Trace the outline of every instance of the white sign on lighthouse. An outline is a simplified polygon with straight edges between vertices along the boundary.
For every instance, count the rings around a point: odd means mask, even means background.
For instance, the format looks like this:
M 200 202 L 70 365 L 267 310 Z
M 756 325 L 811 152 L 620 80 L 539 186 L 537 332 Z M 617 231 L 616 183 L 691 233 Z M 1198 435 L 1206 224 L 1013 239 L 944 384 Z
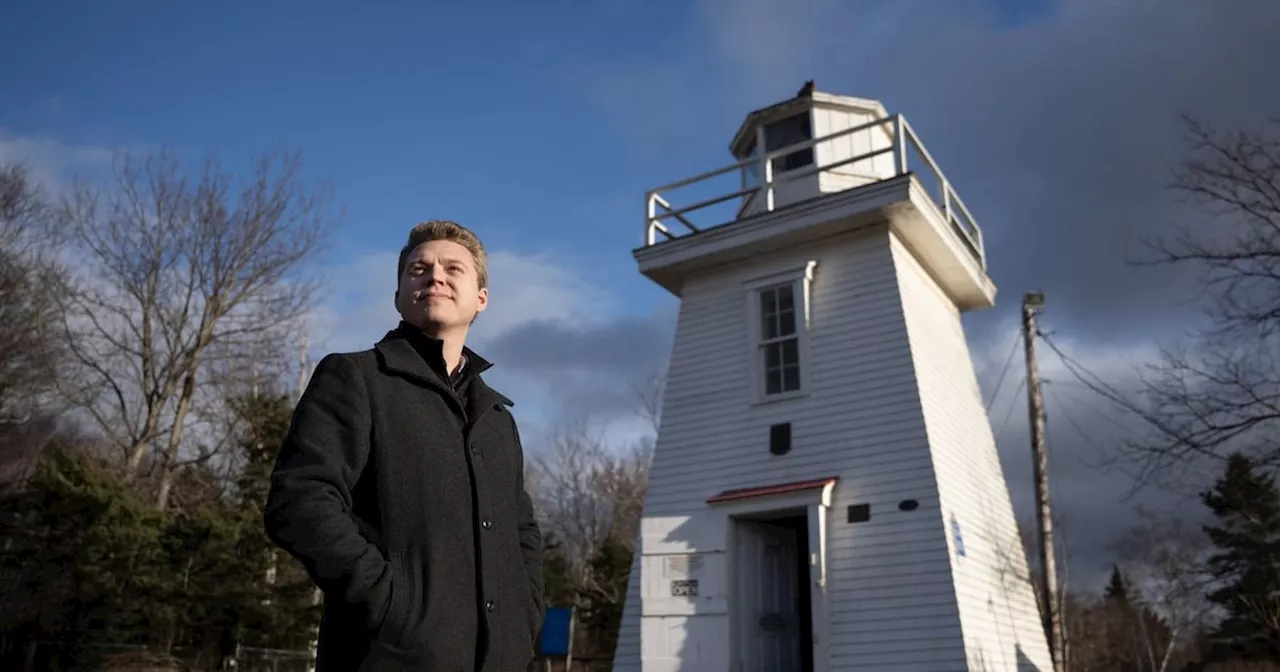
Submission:
M 643 518 L 614 665 L 614 670 L 776 672 L 855 670 L 1050 670 L 1049 654 L 1012 508 L 960 319 L 963 312 L 993 306 L 996 289 L 987 275 L 982 231 L 902 115 L 888 115 L 880 102 L 813 91 L 811 82 L 794 98 L 749 114 L 730 144 L 736 163 L 648 193 L 644 245 L 634 253 L 642 273 L 681 299 L 680 310 Z

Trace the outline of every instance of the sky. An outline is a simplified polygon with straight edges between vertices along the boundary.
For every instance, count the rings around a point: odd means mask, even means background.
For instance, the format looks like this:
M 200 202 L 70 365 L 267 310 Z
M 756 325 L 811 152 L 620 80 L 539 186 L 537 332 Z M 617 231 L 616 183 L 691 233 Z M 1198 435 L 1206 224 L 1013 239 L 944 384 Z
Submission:
M 489 381 L 517 400 L 516 413 L 532 438 L 586 417 L 619 442 L 641 430 L 634 387 L 665 365 L 674 329 L 676 300 L 639 275 L 630 252 L 642 243 L 644 191 L 731 162 L 727 144 L 748 111 L 788 98 L 809 78 L 823 91 L 876 99 L 907 117 L 984 229 L 991 275 L 1001 290 L 997 307 L 965 318 L 979 374 L 993 399 L 991 417 L 1019 514 L 1030 512 L 1031 488 L 1019 360 L 999 383 L 1015 338 L 1019 295 L 1038 288 L 1047 292 L 1046 327 L 1092 369 L 1117 376 L 1196 324 L 1189 277 L 1127 265 L 1143 236 L 1158 234 L 1190 216 L 1165 186 L 1181 151 L 1178 114 L 1188 112 L 1224 126 L 1250 126 L 1280 111 L 1273 64 L 1280 63 L 1280 3 L 1255 0 L 1209 3 L 1192 0 L 787 0 L 690 0 L 453 4 L 370 2 L 170 3 L 9 0 L 0 11 L 0 125 L 0 160 L 26 160 L 49 185 L 104 167 L 114 149 L 168 148 L 195 159 L 214 152 L 229 166 L 246 165 L 254 154 L 281 146 L 302 151 L 306 179 L 331 185 L 342 212 L 338 240 L 322 265 L 330 280 L 310 338 L 316 353 L 366 348 L 394 324 L 392 268 L 408 227 L 427 218 L 452 218 L 476 230 L 491 252 L 492 304 L 473 334 L 477 349 L 496 364 Z M 1126 525 L 1125 475 L 1089 466 L 1097 447 L 1116 439 L 1106 411 L 1045 354 L 1056 498 L 1082 574 L 1097 574 L 1110 558 L 1107 546 Z

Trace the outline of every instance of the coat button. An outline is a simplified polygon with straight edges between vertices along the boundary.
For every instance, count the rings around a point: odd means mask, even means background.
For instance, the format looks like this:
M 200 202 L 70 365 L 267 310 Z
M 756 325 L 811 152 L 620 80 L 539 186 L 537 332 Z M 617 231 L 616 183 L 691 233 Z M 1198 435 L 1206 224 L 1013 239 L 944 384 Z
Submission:
M 482 521 L 481 525 L 483 529 L 488 530 L 492 529 L 493 525 L 492 521 L 487 518 Z
M 488 612 L 493 612 L 496 608 L 496 604 L 494 600 L 489 600 L 485 602 L 485 607 Z

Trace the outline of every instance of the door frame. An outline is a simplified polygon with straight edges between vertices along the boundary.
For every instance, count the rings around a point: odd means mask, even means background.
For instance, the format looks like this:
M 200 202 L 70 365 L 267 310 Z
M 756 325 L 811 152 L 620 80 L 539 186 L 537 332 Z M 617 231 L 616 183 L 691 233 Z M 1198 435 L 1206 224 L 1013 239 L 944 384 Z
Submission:
M 798 557 L 797 571 L 802 571 L 807 563 L 810 590 L 813 672 L 828 672 L 829 666 L 830 638 L 829 634 L 828 571 L 827 534 L 836 478 L 831 478 L 806 489 L 775 494 L 768 488 L 762 488 L 759 495 L 744 494 L 731 500 L 717 502 L 712 505 L 726 516 L 726 542 L 727 560 L 725 586 L 728 606 L 730 660 L 733 669 L 738 670 L 740 663 L 738 643 L 743 634 L 739 631 L 733 591 L 737 584 L 737 525 L 741 519 L 756 519 L 766 515 L 786 513 L 797 514 L 803 511 L 808 521 L 808 563 Z

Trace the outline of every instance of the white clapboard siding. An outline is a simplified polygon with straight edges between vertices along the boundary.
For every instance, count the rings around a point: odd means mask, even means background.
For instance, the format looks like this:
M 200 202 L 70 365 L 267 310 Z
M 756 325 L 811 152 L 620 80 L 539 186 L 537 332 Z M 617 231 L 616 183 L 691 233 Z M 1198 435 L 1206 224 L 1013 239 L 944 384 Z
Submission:
M 943 518 L 949 525 L 953 515 L 961 530 L 965 556 L 957 555 L 953 538 L 948 534 L 960 614 L 971 669 L 1014 669 L 1021 656 L 1024 669 L 1051 668 L 1031 583 L 1027 579 L 1027 566 L 1006 483 L 957 309 L 911 253 L 894 238 L 892 246 L 911 348 L 941 497 Z M 1014 474 L 1029 479 L 1029 474 Z
M 987 670 L 1048 669 L 1048 655 L 1010 502 L 957 309 L 913 256 L 884 226 L 829 239 L 690 278 L 684 289 L 645 510 L 646 520 L 689 520 L 693 529 L 709 495 L 728 489 L 838 476 L 828 536 L 829 670 Z M 812 291 L 808 397 L 753 406 L 748 315 L 743 282 L 811 260 L 819 261 Z M 724 669 L 726 617 L 718 612 L 647 618 L 645 670 Z M 641 541 L 631 573 L 614 670 L 641 670 L 641 554 L 660 543 L 705 551 L 692 533 L 689 539 Z M 792 422 L 792 452 L 773 456 L 766 449 L 769 424 Z M 844 510 L 855 502 L 871 504 L 871 521 L 848 525 Z M 679 640 L 679 658 L 659 659 L 655 653 Z M 905 498 L 919 500 L 919 509 L 902 513 L 896 505 Z M 965 555 L 958 555 L 951 521 L 959 523 Z
M 942 345 L 918 344 L 909 338 L 900 281 L 919 269 L 901 269 L 905 259 L 884 226 L 833 238 L 691 278 L 684 289 L 645 511 L 646 518 L 692 516 L 706 509 L 705 498 L 722 490 L 833 476 L 839 477 L 828 534 L 831 670 L 965 670 L 967 641 L 985 643 L 1000 631 L 984 634 L 982 615 L 966 618 L 977 597 L 957 603 L 957 588 L 952 578 L 953 551 L 932 462 L 939 450 L 930 444 L 913 352 L 928 354 L 924 368 L 959 348 L 958 373 L 939 372 L 935 378 L 958 378 L 979 405 L 953 425 L 979 438 L 955 440 L 960 446 L 976 446 L 969 456 L 946 458 L 948 477 L 971 457 L 993 472 L 981 480 L 984 491 L 991 492 L 995 456 L 982 453 L 991 436 L 961 334 L 942 334 Z M 808 397 L 754 406 L 751 402 L 750 328 L 742 282 L 782 269 L 793 268 L 813 259 L 819 261 L 812 292 Z M 636 670 L 641 666 L 639 552 L 631 576 L 614 670 Z M 792 452 L 781 457 L 769 454 L 766 431 L 772 423 L 792 422 Z M 847 524 L 845 510 L 854 503 L 870 503 L 871 521 Z M 935 301 L 925 280 L 915 279 L 926 293 L 913 289 L 909 301 Z M 716 614 L 665 618 L 674 627 L 687 620 L 724 618 Z M 925 320 L 949 320 L 956 310 L 939 307 Z M 680 669 L 676 660 L 656 661 L 645 669 Z M 897 503 L 906 499 L 919 500 L 918 510 L 899 512 Z M 967 522 L 980 538 L 984 519 Z M 686 639 L 703 628 L 686 623 Z M 686 657 L 684 669 L 703 669 Z M 962 491 L 953 500 L 969 505 Z M 972 580 L 958 590 L 970 594 Z M 1013 522 L 1000 520 L 1002 533 Z

